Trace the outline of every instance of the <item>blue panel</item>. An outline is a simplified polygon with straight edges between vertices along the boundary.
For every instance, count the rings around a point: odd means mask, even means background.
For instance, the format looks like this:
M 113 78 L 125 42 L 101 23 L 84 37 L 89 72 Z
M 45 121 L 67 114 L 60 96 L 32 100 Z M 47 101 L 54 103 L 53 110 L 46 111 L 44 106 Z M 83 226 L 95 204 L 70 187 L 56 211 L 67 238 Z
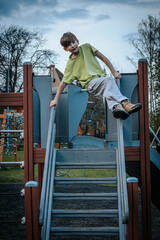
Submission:
M 60 97 L 58 106 L 56 112 L 56 142 L 67 143 L 69 138 L 69 131 L 68 124 L 69 126 L 68 120 L 69 122 L 68 115 L 68 85 L 63 91 Z M 51 98 L 54 98 L 56 94 L 57 90 L 57 88 L 53 88 L 52 93 L 53 93 L 53 97 Z
M 33 79 L 33 86 L 38 94 L 39 95 L 40 103 L 40 122 L 41 126 L 40 130 L 41 138 L 41 148 L 46 148 L 46 144 L 48 131 L 49 118 L 50 114 L 50 110 L 49 106 L 50 102 L 52 99 L 52 86 L 51 77 L 49 76 L 34 76 Z
M 78 87 L 73 85 L 68 85 L 64 90 L 60 97 L 58 107 L 56 111 L 56 128 L 57 126 L 56 134 L 56 142 L 66 143 L 70 142 L 73 137 L 77 135 L 78 127 L 81 119 L 85 111 L 88 101 L 88 93 L 86 92 L 81 92 L 81 88 Z M 55 95 L 57 90 L 58 89 L 53 89 L 53 99 Z
M 69 123 L 69 141 L 71 141 L 73 137 L 77 135 L 77 133 L 80 121 L 86 109 L 88 101 L 88 93 L 86 92 L 81 92 L 81 90 L 79 87 L 73 86 L 69 86 L 68 89 L 68 105 Z
M 40 143 L 40 102 L 38 94 L 34 89 L 33 91 L 33 119 L 34 125 L 33 129 L 34 133 L 34 143 Z

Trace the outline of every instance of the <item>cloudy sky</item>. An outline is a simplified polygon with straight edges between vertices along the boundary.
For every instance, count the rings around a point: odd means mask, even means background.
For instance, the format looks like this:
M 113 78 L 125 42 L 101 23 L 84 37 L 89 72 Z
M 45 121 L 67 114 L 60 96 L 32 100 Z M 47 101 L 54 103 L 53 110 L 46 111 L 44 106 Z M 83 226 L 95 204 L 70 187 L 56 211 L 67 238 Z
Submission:
M 74 33 L 80 41 L 80 45 L 87 42 L 91 44 L 109 58 L 117 70 L 124 72 L 135 72 L 134 68 L 128 60 L 126 60 L 126 56 L 133 56 L 134 49 L 132 47 L 128 42 L 128 38 L 136 36 L 138 23 L 143 19 L 146 19 L 147 15 L 151 14 L 158 17 L 158 13 L 160 12 L 160 0 L 10 0 L 0 0 L 0 24 L 8 26 L 12 24 L 27 28 L 29 30 L 36 30 L 43 34 L 44 37 L 47 41 L 45 48 L 55 50 L 59 55 L 56 62 L 56 67 L 63 72 L 69 55 L 70 54 L 65 52 L 59 44 L 59 40 L 65 31 L 70 31 Z

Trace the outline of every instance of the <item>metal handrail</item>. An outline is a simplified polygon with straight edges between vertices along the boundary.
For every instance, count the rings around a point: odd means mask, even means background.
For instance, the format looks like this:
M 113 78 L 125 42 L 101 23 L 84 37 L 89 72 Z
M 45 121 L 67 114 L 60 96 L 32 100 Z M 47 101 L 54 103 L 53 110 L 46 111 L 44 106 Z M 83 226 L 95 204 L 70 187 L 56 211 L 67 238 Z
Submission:
M 123 224 L 127 224 L 129 220 L 129 211 L 128 202 L 127 185 L 126 177 L 125 160 L 124 148 L 123 131 L 123 125 L 122 120 L 118 119 L 117 121 L 117 125 L 118 141 L 118 165 L 119 175 L 118 173 L 119 178 L 119 182 L 121 198 L 121 211 L 122 217 L 121 215 L 122 222 Z
M 46 210 L 49 200 L 49 192 L 51 188 L 51 177 L 52 169 L 53 155 L 55 151 L 54 146 L 55 142 L 56 126 L 54 122 L 55 120 L 55 111 L 54 107 L 51 108 L 50 117 L 48 130 L 48 134 L 46 148 L 45 163 L 43 176 L 43 180 L 42 187 L 40 204 L 39 217 L 39 224 L 42 225 L 43 225 L 44 219 L 47 217 L 44 215 L 47 215 Z
M 127 224 L 129 220 L 129 211 L 128 200 L 127 185 L 126 174 L 125 161 L 124 146 L 123 129 L 123 123 L 121 119 L 117 119 L 117 126 L 118 144 L 118 167 L 119 173 L 118 175 L 119 179 L 119 183 L 121 198 L 121 219 L 123 224 Z M 120 89 L 120 79 L 117 79 L 117 84 Z

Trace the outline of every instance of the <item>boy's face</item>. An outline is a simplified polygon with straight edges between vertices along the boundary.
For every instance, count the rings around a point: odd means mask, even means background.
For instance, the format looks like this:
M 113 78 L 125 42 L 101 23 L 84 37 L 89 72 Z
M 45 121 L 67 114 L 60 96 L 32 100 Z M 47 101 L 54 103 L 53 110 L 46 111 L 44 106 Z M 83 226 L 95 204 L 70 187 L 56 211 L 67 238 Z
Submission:
M 68 51 L 75 55 L 78 55 L 79 51 L 79 46 L 78 48 L 79 43 L 79 40 L 73 40 L 69 45 L 68 47 L 64 47 L 64 50 L 67 51 Z

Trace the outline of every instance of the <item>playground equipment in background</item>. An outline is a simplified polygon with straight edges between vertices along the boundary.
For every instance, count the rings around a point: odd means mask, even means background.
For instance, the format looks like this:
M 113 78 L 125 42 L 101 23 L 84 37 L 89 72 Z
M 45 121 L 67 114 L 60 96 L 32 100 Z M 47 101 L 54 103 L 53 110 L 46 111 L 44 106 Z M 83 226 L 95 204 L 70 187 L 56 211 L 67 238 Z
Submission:
M 46 148 L 48 126 L 50 111 L 49 104 L 55 93 L 52 90 L 51 76 L 33 76 L 32 70 L 32 66 L 29 62 L 24 65 L 24 92 L 20 93 L 0 94 L 0 106 L 24 106 L 24 129 L 25 133 L 24 138 L 24 149 L 25 167 L 24 171 L 26 187 L 25 196 L 26 227 L 26 240 L 38 239 L 40 232 L 38 221 L 39 208 L 38 210 L 39 195 L 41 191 Z M 150 170 L 149 147 L 148 95 L 147 66 L 146 60 L 140 60 L 138 64 L 138 73 L 134 74 L 122 74 L 122 78 L 121 81 L 123 90 L 123 79 L 125 85 L 127 81 L 128 83 L 127 95 L 132 101 L 137 97 L 142 104 L 142 109 L 139 114 L 135 114 L 126 120 L 123 128 L 125 148 L 125 154 L 126 164 L 131 163 L 138 163 L 140 170 L 140 178 L 142 194 L 142 225 L 143 239 L 147 240 L 151 240 L 151 215 L 150 202 L 151 198 L 150 183 Z M 88 98 L 87 93 L 82 94 L 78 87 L 68 86 L 64 91 L 61 96 L 59 104 L 61 104 L 62 108 L 57 109 L 56 118 L 57 131 L 55 140 L 58 142 L 68 142 L 70 146 L 74 148 L 78 147 L 83 148 L 89 145 L 92 140 L 93 140 L 91 146 L 99 147 L 103 148 L 105 144 L 101 141 L 99 144 L 89 136 L 80 138 L 76 137 L 80 119 L 85 108 Z M 116 126 L 116 121 L 112 124 L 112 128 L 108 126 L 108 122 L 114 122 L 106 107 L 106 117 L 107 125 L 105 146 L 114 147 L 116 146 L 117 136 L 117 132 L 114 126 Z M 38 164 L 38 184 L 31 184 L 34 179 L 34 164 Z M 129 198 L 131 200 L 128 205 L 132 208 L 132 198 L 129 190 Z M 38 142 L 41 147 L 33 148 L 34 142 Z M 78 108 L 75 103 L 78 99 L 80 102 Z M 139 91 L 139 96 L 135 93 Z M 132 100 L 132 91 L 134 92 Z M 74 118 L 75 122 L 71 122 Z M 126 80 L 129 76 L 129 81 Z M 132 190 L 136 188 L 131 188 Z
M 157 151 L 160 155 L 160 140 L 158 136 L 160 129 L 160 125 L 156 133 L 153 131 L 151 127 L 149 127 L 151 135 L 152 134 L 153 135 L 151 145 L 150 143 L 150 147 L 153 147 L 154 149 L 154 145 L 153 145 L 155 141 L 156 145 L 155 147 Z
M 17 149 L 17 145 L 20 144 L 20 139 L 22 139 L 23 131 L 23 116 L 15 116 L 15 111 L 11 110 L 8 114 L 6 109 L 5 111 L 4 109 L 4 114 L 1 114 L 0 117 L 0 162 L 4 161 L 3 160 L 3 156 L 4 154 L 9 156 L 14 155 L 14 161 L 17 162 L 18 162 Z M 14 165 L 12 166 L 18 165 L 18 163 L 16 164 L 12 163 L 8 164 L 8 166 Z M 7 166 L 7 163 L 1 163 L 1 165 L 3 165 Z M 19 140 L 19 144 L 18 142 Z
M 2 162 L 3 158 L 4 145 L 4 141 L 5 137 L 4 139 L 5 134 L 3 133 L 1 133 L 0 144 L 0 162 Z M 6 121 L 7 109 L 6 111 L 5 109 L 3 114 L 0 114 L 0 121 L 1 129 L 4 130 L 5 130 L 6 125 Z

